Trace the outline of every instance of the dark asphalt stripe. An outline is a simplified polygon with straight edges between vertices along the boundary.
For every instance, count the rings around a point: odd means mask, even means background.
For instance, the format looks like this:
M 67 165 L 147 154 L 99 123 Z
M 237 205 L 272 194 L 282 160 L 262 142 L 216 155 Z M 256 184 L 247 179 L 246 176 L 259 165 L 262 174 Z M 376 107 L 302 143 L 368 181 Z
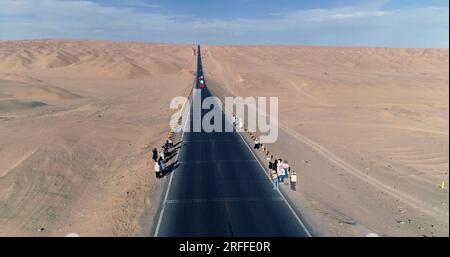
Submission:
M 209 142 L 207 143 L 214 142 L 212 143 L 216 142 L 220 143 L 227 142 L 233 142 L 240 143 L 243 141 L 239 140 L 186 140 L 182 142 L 187 143 L 204 143 Z M 229 133 L 234 133 L 232 132 L 226 132 Z
M 258 161 L 253 159 L 249 159 L 247 160 L 210 160 L 192 161 L 179 161 L 176 163 L 181 164 L 187 164 L 204 163 L 210 163 L 227 162 L 225 163 L 234 162 L 256 162 Z
M 223 202 L 259 202 L 280 201 L 284 201 L 282 197 L 274 197 L 272 198 L 208 198 L 188 199 L 172 200 L 168 200 L 167 199 L 166 204 L 174 204 L 193 203 L 199 203 L 204 204 L 202 203 Z

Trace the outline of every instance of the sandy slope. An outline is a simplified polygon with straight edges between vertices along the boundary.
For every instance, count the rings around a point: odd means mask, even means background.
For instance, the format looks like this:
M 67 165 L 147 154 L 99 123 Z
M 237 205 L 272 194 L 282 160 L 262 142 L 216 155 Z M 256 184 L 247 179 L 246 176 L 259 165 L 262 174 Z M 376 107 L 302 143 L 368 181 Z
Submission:
M 270 146 L 276 157 L 287 158 L 300 175 L 300 191 L 295 196 L 308 207 L 312 221 L 322 227 L 324 235 L 363 235 L 371 230 L 384 235 L 448 235 L 448 189 L 442 190 L 438 187 L 443 179 L 448 186 L 448 50 L 308 47 L 216 47 L 206 46 L 204 64 L 210 85 L 225 94 L 247 96 L 279 96 L 281 129 L 278 142 Z M 83 235 L 141 235 L 150 229 L 139 221 L 144 209 L 156 209 L 155 203 L 163 189 L 154 179 L 147 147 L 159 144 L 166 131 L 171 112 L 168 108 L 172 97 L 186 94 L 191 86 L 195 60 L 191 46 L 178 46 L 132 43 L 39 40 L 35 41 L 0 41 L 0 235 L 64 235 L 71 232 Z
M 210 86 L 232 95 L 247 96 L 279 96 L 281 134 L 278 142 L 270 146 L 276 157 L 287 158 L 300 175 L 302 188 L 297 197 L 305 199 L 315 214 L 317 223 L 326 225 L 328 235 L 363 235 L 368 231 L 375 231 L 381 234 L 418 236 L 449 235 L 448 186 L 443 191 L 439 187 L 443 180 L 447 186 L 449 165 L 448 156 L 448 98 L 449 68 L 448 49 L 405 49 L 266 46 L 226 47 L 205 47 L 204 67 L 209 73 Z
M 195 60 L 191 46 L 178 46 L 126 43 L 67 41 L 7 41 L 0 44 L 0 235 L 63 236 L 68 233 L 77 233 L 83 236 L 100 235 L 140 235 L 149 231 L 149 227 L 140 228 L 140 217 L 145 207 L 155 210 L 161 188 L 154 178 L 147 147 L 162 143 L 162 137 L 167 133 L 170 115 L 169 104 L 174 95 L 186 95 L 192 83 Z

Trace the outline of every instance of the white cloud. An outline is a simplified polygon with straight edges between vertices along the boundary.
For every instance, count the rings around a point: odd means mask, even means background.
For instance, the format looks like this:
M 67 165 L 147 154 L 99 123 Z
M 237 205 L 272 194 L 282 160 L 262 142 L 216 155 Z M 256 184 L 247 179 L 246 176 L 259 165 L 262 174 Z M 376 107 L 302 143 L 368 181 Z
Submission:
M 0 0 L 0 38 L 13 38 L 58 37 L 81 38 L 125 38 L 135 33 L 157 31 L 165 27 L 172 29 L 178 25 L 172 17 L 155 13 L 141 13 L 130 7 L 115 7 L 103 6 L 93 2 L 85 1 L 32 0 L 34 1 L 20 0 Z M 99 34 L 91 31 L 104 32 Z
M 272 13 L 272 15 L 292 20 L 300 20 L 308 22 L 322 22 L 338 20 L 352 20 L 384 16 L 391 13 L 387 11 L 375 10 L 368 10 L 355 7 L 344 7 L 342 8 L 320 9 L 315 9 L 294 11 L 282 13 Z
M 361 11 L 350 9 L 344 9 L 340 10 L 332 10 L 334 11 L 321 10 L 323 11 L 320 15 L 316 15 L 310 20 L 317 22 L 329 21 L 338 20 L 345 20 L 360 19 L 374 17 L 380 17 L 389 14 L 389 12 L 383 11 Z
M 297 10 L 281 13 L 273 13 L 262 19 L 247 19 L 243 18 L 225 19 L 209 19 L 158 13 L 158 6 L 147 6 L 150 10 L 143 12 L 132 7 L 133 2 L 119 6 L 104 6 L 90 1 L 74 0 L 70 1 L 50 0 L 0 0 L 0 39 L 45 38 L 84 38 L 141 40 L 163 42 L 187 43 L 196 42 L 218 44 L 230 44 L 234 43 L 255 44 L 259 43 L 282 44 L 374 45 L 378 46 L 411 47 L 448 47 L 448 8 L 416 8 L 389 10 L 383 10 L 380 5 L 364 6 L 355 6 L 325 9 Z M 146 4 L 142 1 L 135 0 L 135 5 Z
M 143 0 L 128 0 L 126 1 L 120 1 L 119 4 L 123 6 L 136 7 L 140 8 L 141 7 L 154 9 L 158 9 L 162 7 L 161 6 L 157 4 L 154 4 L 146 2 Z

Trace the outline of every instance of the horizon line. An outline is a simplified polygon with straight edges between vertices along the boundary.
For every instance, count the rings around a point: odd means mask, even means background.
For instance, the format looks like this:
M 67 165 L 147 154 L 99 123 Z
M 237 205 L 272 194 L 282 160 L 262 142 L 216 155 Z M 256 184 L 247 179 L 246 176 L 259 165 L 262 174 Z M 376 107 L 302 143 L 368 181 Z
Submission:
M 254 47 L 263 46 L 302 47 L 344 48 L 367 48 L 390 49 L 434 49 L 449 50 L 449 47 L 395 47 L 376 45 L 345 45 L 311 44 L 271 43 L 253 43 L 255 44 L 247 43 L 221 44 L 212 44 L 210 43 L 206 44 L 198 43 L 198 42 L 189 44 L 189 43 L 160 42 L 152 41 L 136 40 L 116 39 L 105 39 L 83 38 L 44 38 L 22 39 L 0 39 L 0 43 L 5 42 L 43 41 L 70 41 L 99 42 L 122 43 L 152 44 L 167 45 L 189 46 L 190 45 L 215 46 L 231 47 L 240 46 L 247 47 L 256 46 Z

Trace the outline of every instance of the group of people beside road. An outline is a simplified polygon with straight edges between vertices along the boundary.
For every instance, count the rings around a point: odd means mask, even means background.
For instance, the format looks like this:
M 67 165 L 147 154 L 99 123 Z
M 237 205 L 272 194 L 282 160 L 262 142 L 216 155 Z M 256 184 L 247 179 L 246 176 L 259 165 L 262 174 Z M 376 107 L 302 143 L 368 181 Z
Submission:
M 277 159 L 274 160 L 273 154 L 267 157 L 269 175 L 272 181 L 274 190 L 278 189 L 280 184 L 285 184 L 285 181 L 290 184 L 291 191 L 296 191 L 297 180 L 297 176 L 295 171 L 291 171 L 291 168 L 287 160 Z M 254 149 L 257 150 L 261 149 L 268 155 L 269 152 L 266 150 L 265 146 L 260 143 L 256 136 L 254 139 Z
M 291 168 L 287 160 L 277 159 L 274 160 L 273 154 L 267 158 L 269 173 L 271 179 L 274 187 L 273 188 L 274 190 L 278 189 L 280 184 L 289 183 L 292 191 L 296 191 L 297 180 L 297 176 L 295 171 L 291 171 Z M 262 146 L 262 145 L 256 137 L 253 145 L 255 150 L 259 150 Z M 264 152 L 266 147 L 263 147 Z
M 281 184 L 290 183 L 290 187 L 292 191 L 296 191 L 297 177 L 296 172 L 291 170 L 290 166 L 287 160 L 277 159 L 273 160 L 273 155 L 271 155 L 271 156 L 267 158 L 269 171 L 270 171 L 270 176 L 272 180 L 272 182 L 274 186 L 274 190 L 278 189 L 280 182 Z
M 273 155 L 268 156 L 269 152 L 264 145 L 260 143 L 257 137 L 251 133 L 254 143 L 254 149 L 258 150 L 262 149 L 268 157 L 267 158 L 269 173 L 271 179 L 273 184 L 273 189 L 275 190 L 279 189 L 279 184 L 290 184 L 290 188 L 292 191 L 296 191 L 297 183 L 297 175 L 295 171 L 291 171 L 291 168 L 287 160 L 278 159 L 274 159 Z M 242 129 L 243 125 L 242 119 L 237 117 L 233 114 L 232 120 L 234 127 L 238 127 Z
M 168 169 L 167 163 L 167 159 L 169 155 L 169 150 L 174 147 L 173 141 L 170 137 L 161 148 L 159 152 L 155 147 L 152 151 L 152 158 L 154 162 L 154 169 L 156 178 L 161 178 L 167 173 Z

